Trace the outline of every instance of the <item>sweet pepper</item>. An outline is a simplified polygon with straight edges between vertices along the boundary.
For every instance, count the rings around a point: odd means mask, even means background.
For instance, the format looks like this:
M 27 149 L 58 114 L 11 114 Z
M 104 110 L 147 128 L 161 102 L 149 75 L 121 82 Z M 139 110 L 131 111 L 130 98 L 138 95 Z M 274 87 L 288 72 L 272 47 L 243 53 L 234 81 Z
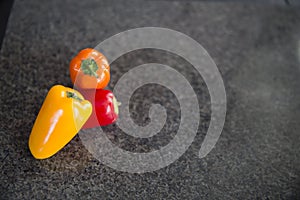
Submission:
M 108 90 L 100 89 L 96 89 L 98 90 L 80 90 L 81 94 L 88 100 L 92 103 L 93 109 L 92 113 L 90 117 L 85 124 L 84 123 L 83 129 L 92 128 L 99 126 L 105 126 L 114 123 L 118 118 L 119 111 L 118 106 L 121 104 L 117 100 L 112 92 Z
M 70 76 L 73 83 L 77 88 L 93 89 L 95 88 L 102 89 L 106 87 L 110 80 L 110 67 L 107 60 L 103 54 L 96 50 L 91 48 L 87 48 L 82 50 L 71 60 L 69 68 L 70 72 Z
M 90 102 L 84 99 L 82 95 L 77 91 L 70 88 L 59 85 L 56 85 L 51 88 L 46 97 L 40 110 L 32 129 L 29 139 L 29 148 L 33 156 L 38 159 L 44 159 L 52 156 L 66 145 L 77 133 L 82 127 L 92 113 L 92 106 Z

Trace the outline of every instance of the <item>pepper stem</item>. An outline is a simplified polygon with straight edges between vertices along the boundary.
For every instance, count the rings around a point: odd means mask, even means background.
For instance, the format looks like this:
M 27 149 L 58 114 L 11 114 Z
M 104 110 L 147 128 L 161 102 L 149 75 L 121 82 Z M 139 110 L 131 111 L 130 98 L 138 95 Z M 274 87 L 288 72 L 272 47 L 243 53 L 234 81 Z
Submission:
M 99 78 L 99 77 L 95 71 L 93 71 L 93 66 L 94 68 L 93 64 L 89 64 L 88 67 L 93 76 L 97 77 L 95 78 Z
M 67 96 L 68 98 L 72 98 L 79 101 L 83 101 L 83 99 L 79 97 L 74 93 L 72 92 L 66 91 Z
M 96 73 L 98 69 L 98 66 L 95 60 L 93 59 L 87 58 L 89 59 L 82 60 L 81 65 L 81 67 L 80 67 L 82 71 L 85 75 L 93 76 L 97 78 L 99 78 L 98 74 Z
M 118 106 L 122 105 L 121 104 L 121 102 L 118 102 L 116 98 L 114 96 L 113 99 L 114 110 L 117 115 L 119 114 L 119 110 Z

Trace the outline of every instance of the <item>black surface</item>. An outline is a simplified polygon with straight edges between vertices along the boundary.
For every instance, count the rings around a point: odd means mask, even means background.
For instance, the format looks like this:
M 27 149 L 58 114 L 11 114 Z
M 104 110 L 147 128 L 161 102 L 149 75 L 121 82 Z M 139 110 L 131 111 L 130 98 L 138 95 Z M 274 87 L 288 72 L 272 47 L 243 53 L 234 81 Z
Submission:
M 10 12 L 11 8 L 13 4 L 13 0 L 1 0 L 0 3 L 0 49 L 1 49 L 3 38 L 5 34 L 6 27 Z
M 72 1 L 15 1 L 9 21 L 0 57 L 0 103 L 1 107 L 0 118 L 0 199 L 199 199 L 300 199 L 300 151 L 299 147 L 300 141 L 300 66 L 300 8 L 291 6 L 231 3 L 211 3 L 196 1 L 187 2 L 177 1 L 104 0 Z M 114 170 L 97 160 L 86 150 L 78 136 L 56 155 L 47 160 L 34 160 L 28 149 L 28 138 L 37 113 L 49 88 L 55 84 L 71 85 L 68 70 L 69 60 L 82 48 L 95 46 L 100 42 L 114 34 L 133 28 L 145 26 L 159 26 L 181 31 L 202 44 L 215 61 L 223 78 L 228 99 L 226 120 L 223 132 L 215 148 L 203 159 L 198 159 L 198 152 L 206 132 L 210 117 L 210 101 L 206 86 L 203 80 L 187 62 L 180 58 L 165 52 L 147 50 L 137 51 L 123 56 L 111 65 L 112 78 L 109 87 L 113 88 L 118 80 L 125 72 L 139 64 L 155 61 L 172 66 L 183 74 L 192 85 L 200 102 L 201 122 L 194 142 L 181 158 L 170 165 L 157 171 L 143 174 L 131 174 Z M 137 91 L 132 98 L 132 115 L 139 125 L 147 123 L 147 107 L 153 101 L 165 104 L 170 111 L 168 126 L 152 140 L 135 140 L 112 125 L 105 129 L 106 133 L 115 144 L 129 151 L 144 152 L 167 144 L 176 132 L 179 108 L 174 95 L 165 88 L 150 85 Z

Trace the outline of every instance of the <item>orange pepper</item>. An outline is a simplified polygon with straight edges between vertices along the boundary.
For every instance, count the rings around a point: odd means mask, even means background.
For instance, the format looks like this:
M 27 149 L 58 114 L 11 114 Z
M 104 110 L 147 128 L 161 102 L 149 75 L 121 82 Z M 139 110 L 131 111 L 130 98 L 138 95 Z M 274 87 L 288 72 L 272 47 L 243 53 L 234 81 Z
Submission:
M 105 88 L 108 84 L 110 80 L 110 67 L 107 60 L 104 55 L 94 49 L 88 48 L 82 50 L 71 60 L 69 69 L 70 71 L 70 76 L 73 83 L 75 87 L 89 89 L 101 89 Z
M 38 159 L 44 159 L 52 156 L 61 149 L 74 137 L 84 124 L 90 116 L 92 112 L 92 106 L 90 102 L 84 99 L 82 95 L 77 91 L 60 85 L 56 85 L 51 88 L 46 97 L 37 117 L 31 132 L 29 139 L 29 148 L 33 156 Z

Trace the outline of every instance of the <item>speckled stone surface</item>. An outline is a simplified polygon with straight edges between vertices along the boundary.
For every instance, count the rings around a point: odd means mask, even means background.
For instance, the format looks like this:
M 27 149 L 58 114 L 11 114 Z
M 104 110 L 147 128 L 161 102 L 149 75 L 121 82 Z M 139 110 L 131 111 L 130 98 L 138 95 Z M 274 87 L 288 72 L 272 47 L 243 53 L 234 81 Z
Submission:
M 0 199 L 176 199 L 300 199 L 300 122 L 300 8 L 291 6 L 229 3 L 211 3 L 196 1 L 152 1 L 148 0 L 60 1 L 23 1 L 15 0 L 1 51 L 0 64 L 0 94 L 1 98 L 0 127 Z M 210 116 L 210 98 L 204 81 L 186 61 L 172 54 L 156 50 L 141 50 L 124 55 L 111 65 L 112 80 L 109 86 L 112 89 L 121 75 L 136 65 L 151 62 L 157 62 L 169 65 L 181 72 L 189 81 L 198 95 L 201 113 L 201 122 L 194 142 L 181 158 L 170 165 L 157 171 L 143 174 L 133 174 L 117 171 L 106 166 L 94 158 L 86 149 L 77 135 L 64 149 L 50 159 L 36 161 L 29 152 L 27 142 L 33 123 L 48 89 L 55 84 L 71 85 L 68 72 L 68 62 L 82 48 L 95 46 L 100 42 L 112 35 L 128 29 L 145 26 L 154 26 L 170 28 L 185 33 L 203 45 L 215 61 L 222 75 L 225 84 L 228 101 L 226 122 L 221 136 L 215 148 L 203 159 L 198 159 L 198 152 L 208 127 Z M 149 139 L 135 139 L 125 134 L 114 125 L 108 126 L 104 130 L 113 143 L 129 151 L 138 152 L 147 152 L 167 144 L 176 132 L 180 115 L 177 101 L 173 93 L 163 87 L 155 85 L 148 85 L 138 89 L 134 95 L 130 106 L 133 118 L 138 125 L 148 123 L 147 109 L 152 102 L 160 103 L 168 109 L 167 124 L 159 134 Z

